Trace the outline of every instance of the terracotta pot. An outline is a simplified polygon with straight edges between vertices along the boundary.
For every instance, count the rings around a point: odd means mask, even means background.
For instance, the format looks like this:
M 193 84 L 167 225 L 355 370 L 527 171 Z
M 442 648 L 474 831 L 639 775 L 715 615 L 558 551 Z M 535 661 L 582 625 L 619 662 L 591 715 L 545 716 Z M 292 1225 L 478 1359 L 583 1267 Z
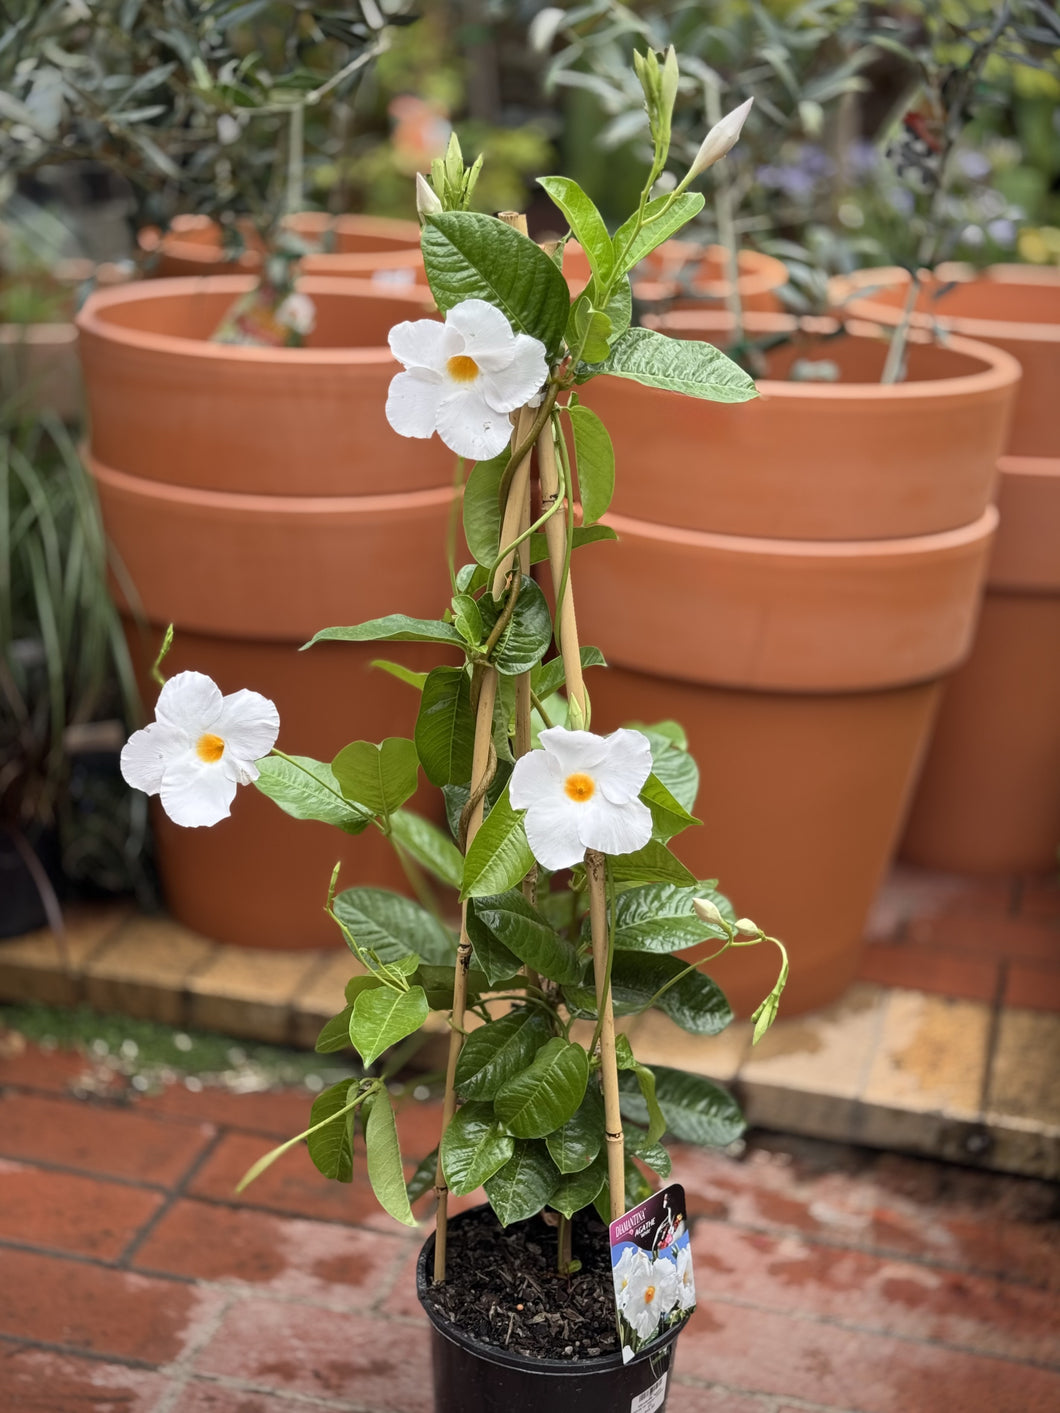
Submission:
M 675 850 L 700 878 L 716 877 L 737 908 L 789 944 L 793 968 L 783 1007 L 788 1015 L 825 1004 L 842 993 L 856 973 L 863 920 L 892 854 L 937 701 L 940 677 L 960 662 L 970 641 L 982 576 L 997 517 L 991 506 L 971 526 L 935 535 L 876 542 L 798 541 L 718 535 L 608 517 L 621 538 L 582 560 L 575 580 L 583 637 L 601 646 L 611 667 L 591 680 L 595 729 L 672 717 L 683 724 L 703 775 L 697 814 L 705 823 L 676 840 Z M 773 984 L 777 957 L 759 947 L 710 966 L 739 1014 L 748 1014 Z M 677 612 L 680 631 L 659 631 Z
M 326 213 L 308 212 L 289 218 L 289 227 L 310 242 L 326 242 L 331 248 L 306 255 L 303 267 L 306 273 L 361 278 L 379 276 L 380 283 L 412 284 L 425 282 L 419 248 L 420 232 L 417 222 L 365 216 L 331 216 Z M 180 216 L 163 235 L 153 228 L 140 232 L 140 247 L 155 256 L 151 271 L 154 276 L 220 275 L 260 270 L 262 254 L 260 242 L 251 228 L 243 229 L 247 247 L 236 260 L 225 258 L 219 225 L 205 216 Z
M 419 667 L 438 658 L 410 645 L 322 645 L 302 655 L 297 650 L 318 628 L 397 611 L 433 617 L 448 593 L 443 544 L 454 495 L 448 454 L 433 444 L 386 436 L 374 419 L 396 366 L 386 348 L 355 344 L 422 310 L 422 300 L 359 293 L 356 283 L 309 278 L 305 285 L 320 309 L 319 342 L 307 351 L 226 348 L 204 342 L 219 310 L 250 282 L 247 276 L 207 280 L 154 282 L 92 299 L 82 315 L 86 383 L 93 415 L 89 463 L 121 572 L 120 599 L 147 701 L 156 695 L 147 678 L 164 624 L 174 622 L 177 640 L 166 671 L 193 666 L 214 676 L 226 690 L 245 685 L 273 697 L 281 715 L 280 748 L 328 759 L 351 739 L 411 733 L 418 703 L 411 689 L 368 667 L 372 658 L 391 655 Z M 332 828 L 290 819 L 251 789 L 239 792 L 232 818 L 211 830 L 181 830 L 158 818 L 159 864 L 171 909 L 188 926 L 223 941 L 262 947 L 343 945 L 321 908 L 332 866 L 339 856 L 349 861 L 342 880 L 402 888 L 403 876 L 375 831 L 347 841 Z M 140 633 L 131 626 L 134 610 L 148 625 Z
M 705 248 L 693 242 L 675 239 L 665 242 L 636 268 L 633 277 L 634 294 L 641 302 L 665 304 L 667 311 L 708 311 L 711 305 L 723 307 L 729 285 L 726 252 L 722 246 L 712 245 Z M 743 310 L 753 312 L 779 312 L 783 306 L 776 292 L 788 282 L 787 269 L 779 259 L 755 251 L 741 250 L 738 254 L 738 289 Z
M 1023 372 L 997 490 L 1001 524 L 990 567 L 982 618 L 971 657 L 948 684 L 902 846 L 903 856 L 928 866 L 966 871 L 1028 871 L 1054 868 L 1060 837 L 1060 622 L 1060 421 L 1055 406 L 1060 379 L 1060 271 L 1001 265 L 976 274 L 961 266 L 943 266 L 920 298 L 917 318 L 988 342 L 1017 357 Z M 845 287 L 856 312 L 893 324 L 903 304 L 909 276 L 904 270 L 861 271 Z
M 975 521 L 992 498 L 1008 410 L 1020 372 L 1014 358 L 984 345 L 957 338 L 943 349 L 919 333 L 910 351 L 911 380 L 890 387 L 878 384 L 886 349 L 873 326 L 853 323 L 848 337 L 821 342 L 836 325 L 821 319 L 799 322 L 787 316 L 752 314 L 745 321 L 752 338 L 788 333 L 799 339 L 767 356 L 769 377 L 759 380 L 757 400 L 730 406 L 685 398 L 618 378 L 596 378 L 579 391 L 584 402 L 604 418 L 620 458 L 613 509 L 637 518 L 727 534 L 817 539 L 868 540 L 936 533 Z M 724 347 L 732 325 L 727 315 L 680 312 L 651 322 L 673 337 L 697 337 Z M 839 382 L 791 381 L 785 377 L 796 358 L 826 358 L 840 367 Z

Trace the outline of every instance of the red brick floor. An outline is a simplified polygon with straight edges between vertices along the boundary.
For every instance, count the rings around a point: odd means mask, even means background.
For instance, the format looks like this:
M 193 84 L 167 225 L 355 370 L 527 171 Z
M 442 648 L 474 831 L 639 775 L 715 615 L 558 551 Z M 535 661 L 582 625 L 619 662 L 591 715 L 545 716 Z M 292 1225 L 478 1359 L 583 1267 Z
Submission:
M 1060 875 L 985 878 L 942 874 L 900 864 L 894 868 L 880 892 L 870 918 L 861 969 L 861 979 L 887 986 L 905 987 L 953 997 L 1060 1012 Z
M 361 1175 L 350 1188 L 324 1183 L 297 1149 L 239 1198 L 231 1189 L 247 1163 L 303 1122 L 308 1099 L 288 1092 L 244 1096 L 179 1088 L 144 1099 L 115 1087 L 101 1098 L 76 1098 L 80 1060 L 30 1049 L 0 1060 L 0 1413 L 430 1413 L 428 1329 L 414 1296 L 412 1272 L 422 1234 L 395 1227 L 376 1209 Z M 757 1136 L 739 1158 L 684 1149 L 676 1153 L 675 1176 L 689 1191 L 701 1305 L 680 1342 L 668 1413 L 1052 1413 L 1060 1407 L 1060 1352 L 1056 1301 L 1060 1286 L 1060 1239 L 1056 1193 L 1045 1184 L 806 1140 Z M 418 1104 L 402 1115 L 405 1139 L 419 1143 L 434 1129 L 437 1109 Z

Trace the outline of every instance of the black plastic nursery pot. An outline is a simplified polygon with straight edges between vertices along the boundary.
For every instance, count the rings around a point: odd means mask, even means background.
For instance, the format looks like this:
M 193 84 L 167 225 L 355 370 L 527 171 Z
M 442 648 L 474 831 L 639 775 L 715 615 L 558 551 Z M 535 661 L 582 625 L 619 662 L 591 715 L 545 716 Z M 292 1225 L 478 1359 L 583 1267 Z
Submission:
M 677 1337 L 684 1326 L 677 1326 L 625 1365 L 620 1353 L 601 1357 L 566 1360 L 527 1357 L 494 1346 L 467 1334 L 433 1308 L 428 1296 L 432 1280 L 435 1239 L 433 1232 L 421 1250 L 416 1273 L 417 1295 L 431 1323 L 434 1413 L 654 1413 L 665 1409 L 674 1363 Z M 458 1235 L 462 1218 L 475 1216 L 479 1208 L 449 1219 L 450 1244 Z

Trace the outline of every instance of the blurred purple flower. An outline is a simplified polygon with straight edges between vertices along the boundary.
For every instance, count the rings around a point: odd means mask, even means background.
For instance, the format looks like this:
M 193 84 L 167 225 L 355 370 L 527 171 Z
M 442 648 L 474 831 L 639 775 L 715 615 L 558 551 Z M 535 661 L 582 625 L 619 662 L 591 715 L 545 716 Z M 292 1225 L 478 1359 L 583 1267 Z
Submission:
M 879 153 L 874 143 L 866 139 L 859 138 L 851 142 L 846 149 L 846 161 L 851 175 L 857 180 L 862 179 L 874 171 L 878 164 L 879 158 Z
M 991 169 L 990 161 L 980 152 L 964 150 L 957 154 L 957 164 L 964 175 L 974 181 L 981 181 L 990 175 Z
M 1017 232 L 1014 222 L 1008 219 L 1001 218 L 990 221 L 987 227 L 987 233 L 998 245 L 1011 246 L 1015 241 Z

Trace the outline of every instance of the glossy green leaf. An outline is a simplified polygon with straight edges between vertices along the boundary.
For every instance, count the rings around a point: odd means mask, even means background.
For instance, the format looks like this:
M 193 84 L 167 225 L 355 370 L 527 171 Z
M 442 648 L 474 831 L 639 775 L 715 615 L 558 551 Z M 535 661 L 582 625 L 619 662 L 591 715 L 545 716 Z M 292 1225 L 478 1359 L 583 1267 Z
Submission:
M 538 183 L 564 215 L 575 238 L 585 252 L 594 275 L 606 284 L 610 279 L 614 263 L 614 248 L 602 217 L 594 204 L 575 181 L 561 176 L 538 177 Z
M 411 986 L 408 991 L 397 991 L 387 985 L 362 992 L 354 1003 L 350 1026 L 350 1037 L 365 1066 L 371 1065 L 384 1051 L 420 1028 L 426 1020 L 430 1010 L 424 990 L 419 986 Z
M 477 897 L 474 904 L 475 916 L 498 940 L 523 962 L 550 980 L 561 984 L 579 981 L 584 967 L 573 945 L 565 938 L 559 935 L 517 888 L 500 894 Z
M 414 742 L 405 738 L 391 737 L 378 744 L 366 741 L 355 741 L 344 747 L 332 761 L 332 770 L 344 795 L 363 806 L 374 814 L 387 815 L 404 803 L 417 789 L 419 760 Z
M 395 1119 L 389 1095 L 384 1088 L 367 1101 L 364 1127 L 368 1176 L 375 1196 L 385 1211 L 398 1222 L 408 1226 L 416 1226 L 416 1221 L 411 1211 L 408 1192 L 405 1183 Z
M 690 887 L 666 883 L 653 883 L 624 890 L 616 898 L 614 916 L 614 944 L 616 951 L 668 953 L 693 946 L 711 936 L 723 942 L 726 936 L 724 930 L 701 921 L 694 912 L 693 900 L 710 892 L 697 885 Z
M 583 524 L 592 525 L 605 514 L 611 502 L 615 480 L 615 457 L 612 442 L 605 426 L 598 416 L 588 408 L 581 405 L 574 405 L 568 410 L 573 431 L 579 498 L 581 503 Z
M 456 1090 L 463 1100 L 492 1100 L 507 1081 L 528 1067 L 537 1053 L 550 1037 L 549 1023 L 540 1012 L 518 1008 L 470 1032 L 461 1049 L 456 1072 Z
M 452 1010 L 455 973 L 455 967 L 421 964 L 412 975 L 411 981 L 425 990 L 431 1010 Z M 481 994 L 488 989 L 489 983 L 484 973 L 476 967 L 470 967 L 466 981 L 467 1001 L 469 1005 L 477 1002 Z
M 516 976 L 522 970 L 523 962 L 492 934 L 489 928 L 479 920 L 474 911 L 475 900 L 471 900 L 467 915 L 467 932 L 472 943 L 474 959 L 488 978 L 491 986 L 496 987 Z
M 575 1213 L 592 1204 L 605 1186 L 607 1179 L 607 1164 L 606 1155 L 602 1153 L 591 1163 L 581 1170 L 564 1174 L 548 1200 L 551 1207 L 570 1219 Z
M 441 666 L 430 671 L 424 687 L 414 733 L 414 740 L 420 763 L 430 782 L 436 786 L 467 783 L 471 774 L 475 724 L 470 697 L 470 679 L 465 668 Z
M 434 1187 L 436 1178 L 438 1150 L 437 1146 L 419 1162 L 413 1174 L 407 1184 L 407 1192 L 410 1203 L 414 1203 Z
M 499 552 L 499 540 L 502 522 L 502 510 L 500 502 L 500 491 L 510 457 L 507 447 L 498 457 L 474 464 L 464 488 L 462 510 L 465 539 L 470 551 L 480 566 L 491 567 Z
M 576 526 L 573 533 L 572 548 L 576 550 L 586 545 L 606 541 L 618 540 L 617 532 L 611 527 L 600 523 L 589 526 Z M 530 556 L 532 565 L 543 562 L 549 558 L 546 538 L 543 532 L 536 532 L 530 536 Z
M 309 1130 L 306 1140 L 310 1157 L 317 1169 L 327 1178 L 345 1183 L 352 1182 L 355 1109 L 349 1106 L 359 1091 L 359 1081 L 344 1080 L 322 1091 L 312 1103 L 310 1117 L 312 1126 L 323 1124 L 315 1133 Z
M 547 601 L 541 589 L 531 577 L 523 575 L 511 619 L 492 650 L 490 660 L 501 674 L 512 676 L 529 671 L 542 659 L 552 640 L 552 621 Z M 488 634 L 501 615 L 503 604 L 485 596 L 480 601 L 485 629 Z
M 667 1123 L 657 1099 L 655 1073 L 651 1068 L 638 1064 L 632 1068 L 645 1109 L 647 1126 L 647 1142 L 656 1143 L 666 1131 Z
M 477 602 L 470 594 L 458 593 L 452 599 L 453 620 L 458 632 L 471 648 L 479 645 L 483 637 L 483 627 L 481 615 Z
M 351 1044 L 349 1029 L 352 1012 L 352 1004 L 348 1004 L 341 1013 L 328 1020 L 319 1032 L 314 1048 L 317 1053 L 330 1053 L 349 1048 Z
M 532 677 L 532 687 L 538 698 L 544 701 L 565 685 L 565 671 L 562 657 L 555 657 L 534 670 Z M 580 658 L 583 669 L 595 666 L 606 666 L 606 661 L 601 651 L 594 646 L 582 646 L 580 650 Z
M 432 965 L 452 965 L 455 959 L 457 939 L 446 925 L 413 900 L 385 889 L 354 887 L 336 895 L 332 909 L 349 930 L 360 947 L 374 951 L 382 962 L 389 963 L 407 955 L 416 954 Z
M 525 836 L 522 811 L 516 812 L 511 808 L 507 787 L 486 817 L 467 853 L 464 864 L 462 897 L 479 897 L 502 893 L 518 884 L 534 864 L 534 860 Z
M 598 1082 L 590 1078 L 581 1104 L 572 1117 L 546 1139 L 550 1154 L 558 1170 L 564 1174 L 579 1172 L 588 1167 L 601 1152 L 605 1141 L 605 1119 L 602 1096 Z
M 446 644 L 459 648 L 463 648 L 463 641 L 453 625 L 441 621 L 420 619 L 401 614 L 392 614 L 356 625 L 323 629 L 314 635 L 304 647 L 309 647 L 323 641 L 367 642 L 372 641 L 402 641 Z
M 428 216 L 420 238 L 428 281 L 439 308 L 443 313 L 469 298 L 483 299 L 502 310 L 513 328 L 542 341 L 550 358 L 558 352 L 569 307 L 569 291 L 561 272 L 535 242 L 491 216 L 463 211 L 452 211 Z
M 664 843 L 690 826 L 701 822 L 687 811 L 653 771 L 649 776 L 639 797 L 651 810 L 653 825 L 653 838 Z
M 716 1034 L 732 1020 L 731 1009 L 721 990 L 712 979 L 675 957 L 628 951 L 616 952 L 612 972 L 612 993 L 615 1016 L 640 1013 L 667 984 L 672 983 L 654 1004 L 684 1029 L 695 1034 Z M 568 1004 L 580 1016 L 596 1019 L 595 992 L 591 986 L 564 986 L 564 994 Z
M 595 279 L 591 281 L 586 291 L 594 307 L 606 313 L 611 323 L 611 342 L 619 337 L 629 328 L 632 317 L 632 286 L 628 275 L 622 277 L 613 285 L 610 293 L 602 304 L 601 295 Z
M 559 1182 L 560 1178 L 543 1143 L 525 1140 L 517 1140 L 511 1157 L 506 1164 L 485 1182 L 485 1190 L 491 1206 L 502 1226 L 528 1219 L 540 1212 L 549 1201 Z
M 651 200 L 646 205 L 640 230 L 634 235 L 639 218 L 635 213 L 615 232 L 613 243 L 616 256 L 616 266 L 622 273 L 631 270 L 652 251 L 686 225 L 704 206 L 703 194 L 686 192 L 676 198 L 666 195 Z
M 716 402 L 735 403 L 747 401 L 757 395 L 753 380 L 734 362 L 713 346 L 694 340 L 675 339 L 645 328 L 638 327 L 630 329 L 612 345 L 610 358 L 592 367 L 595 374 L 608 374 L 632 380 L 644 385 Z
M 424 672 L 415 671 L 395 662 L 384 659 L 375 659 L 369 664 L 373 668 L 381 670 L 412 687 L 416 690 L 422 691 L 429 674 Z
M 345 798 L 330 764 L 301 756 L 282 757 L 268 756 L 258 762 L 259 775 L 255 783 L 258 790 L 272 800 L 286 813 L 297 819 L 314 820 L 335 825 L 348 834 L 361 833 L 371 821 L 371 813 Z
M 699 785 L 699 771 L 695 760 L 689 753 L 683 731 L 674 722 L 662 722 L 649 725 L 638 722 L 622 723 L 643 733 L 649 741 L 652 753 L 654 774 L 686 811 L 693 812 Z
M 669 1177 L 672 1170 L 672 1161 L 668 1152 L 660 1143 L 651 1141 L 648 1134 L 641 1129 L 627 1123 L 624 1127 L 625 1143 L 627 1152 L 644 1163 L 660 1176 L 664 1178 Z M 661 1131 L 665 1131 L 665 1122 Z
M 463 868 L 463 857 L 450 838 L 434 824 L 411 811 L 400 809 L 393 812 L 390 818 L 391 835 L 419 864 L 444 883 L 459 889 Z
M 613 856 L 610 860 L 611 875 L 615 883 L 623 886 L 660 881 L 691 885 L 696 882 L 695 876 L 658 840 L 651 840 L 645 847 L 633 853 Z
M 581 1046 L 557 1037 L 547 1042 L 537 1053 L 528 1069 L 505 1084 L 494 1099 L 495 1112 L 508 1131 L 518 1138 L 543 1138 L 556 1131 L 576 1112 L 584 1097 L 588 1076 L 588 1056 Z
M 601 311 L 594 310 L 587 295 L 583 294 L 573 303 L 565 331 L 565 341 L 573 356 L 582 361 L 593 363 L 603 361 L 608 357 L 612 332 L 611 320 Z
M 656 1094 L 666 1119 L 669 1132 L 679 1139 L 703 1146 L 725 1146 L 740 1137 L 746 1127 L 743 1118 L 733 1098 L 722 1088 L 701 1076 L 663 1067 L 655 1067 Z M 643 1125 L 647 1120 L 647 1109 L 634 1075 L 624 1074 L 620 1076 L 623 1115 Z
M 503 1130 L 491 1103 L 468 1103 L 459 1108 L 442 1136 L 441 1151 L 443 1171 L 450 1191 L 457 1196 L 467 1195 L 483 1184 L 509 1160 L 514 1150 L 514 1138 Z

